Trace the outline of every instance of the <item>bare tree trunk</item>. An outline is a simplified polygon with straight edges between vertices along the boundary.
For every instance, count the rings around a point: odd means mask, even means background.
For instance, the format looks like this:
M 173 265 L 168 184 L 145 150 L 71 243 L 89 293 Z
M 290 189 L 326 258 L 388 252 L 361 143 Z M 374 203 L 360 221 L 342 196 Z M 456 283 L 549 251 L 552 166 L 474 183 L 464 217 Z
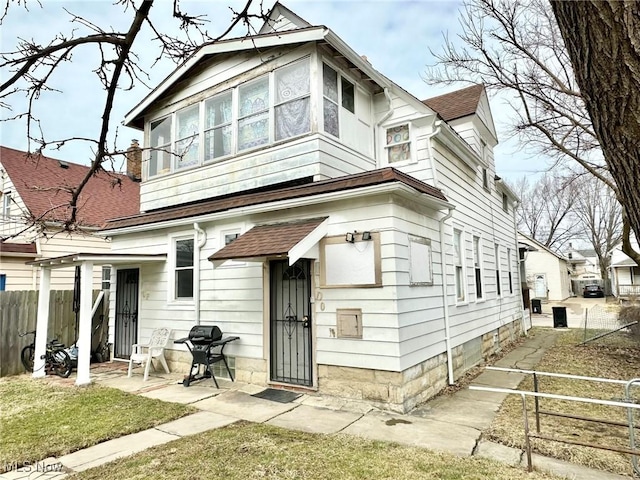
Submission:
M 626 226 L 640 239 L 640 183 L 637 178 L 640 171 L 640 2 L 629 0 L 595 0 L 571 1 L 551 0 L 551 4 L 572 63 L 575 75 L 611 174 L 615 180 L 618 188 L 618 198 L 623 207 Z M 627 237 L 622 250 L 640 265 L 640 254 L 631 249 Z

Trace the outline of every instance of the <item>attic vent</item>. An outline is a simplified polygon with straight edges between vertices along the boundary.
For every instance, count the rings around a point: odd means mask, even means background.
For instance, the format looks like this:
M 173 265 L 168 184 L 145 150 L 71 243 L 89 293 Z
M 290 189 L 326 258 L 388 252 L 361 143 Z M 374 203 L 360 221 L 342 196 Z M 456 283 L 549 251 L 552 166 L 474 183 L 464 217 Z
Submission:
M 69 164 L 67 162 L 59 160 L 59 166 L 64 169 L 68 169 L 69 168 Z

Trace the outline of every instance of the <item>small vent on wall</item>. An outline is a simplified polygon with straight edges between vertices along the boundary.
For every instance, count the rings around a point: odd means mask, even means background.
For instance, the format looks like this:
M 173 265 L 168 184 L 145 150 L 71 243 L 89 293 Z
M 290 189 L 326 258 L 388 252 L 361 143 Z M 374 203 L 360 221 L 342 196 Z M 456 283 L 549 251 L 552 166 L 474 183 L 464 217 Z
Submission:
M 355 338 L 362 339 L 362 309 L 337 309 L 336 312 L 337 316 L 338 338 Z

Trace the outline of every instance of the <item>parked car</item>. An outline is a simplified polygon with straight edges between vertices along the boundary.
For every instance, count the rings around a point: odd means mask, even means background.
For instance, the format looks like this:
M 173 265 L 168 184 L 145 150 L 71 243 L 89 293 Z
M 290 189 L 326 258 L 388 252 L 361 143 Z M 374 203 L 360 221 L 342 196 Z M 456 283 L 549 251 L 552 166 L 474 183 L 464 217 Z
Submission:
M 604 297 L 604 292 L 601 286 L 596 284 L 592 285 L 586 285 L 583 290 L 583 296 L 584 298 L 593 297 Z

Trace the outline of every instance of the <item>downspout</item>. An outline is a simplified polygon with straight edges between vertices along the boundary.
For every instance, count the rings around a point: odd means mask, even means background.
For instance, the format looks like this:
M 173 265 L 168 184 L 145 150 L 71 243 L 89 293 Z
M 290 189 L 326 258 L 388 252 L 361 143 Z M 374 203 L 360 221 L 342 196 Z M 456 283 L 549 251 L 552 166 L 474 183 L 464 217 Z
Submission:
M 378 153 L 379 147 L 377 139 L 376 134 L 379 130 L 379 128 L 383 122 L 384 122 L 393 114 L 394 110 L 391 97 L 389 93 L 389 88 L 384 86 L 383 92 L 388 102 L 389 106 L 388 110 L 379 121 L 376 122 L 376 127 L 374 130 L 374 154 L 377 160 L 379 156 Z
M 432 143 L 432 138 L 440 134 L 442 126 L 442 120 L 437 120 L 437 116 L 432 127 L 435 127 L 435 130 L 430 134 L 429 134 L 427 139 L 428 143 L 428 156 L 433 179 L 433 186 L 438 188 L 438 180 L 436 167 Z
M 194 303 L 195 325 L 200 325 L 200 250 L 205 244 L 207 239 L 206 232 L 201 228 L 197 222 L 194 222 L 193 227 L 195 231 L 196 240 L 195 244 L 197 248 L 194 249 L 194 264 L 198 267 L 194 269 Z
M 447 360 L 449 383 L 451 386 L 455 383 L 454 378 L 450 328 L 450 323 L 448 305 L 447 290 L 448 286 L 447 281 L 446 260 L 445 251 L 445 237 L 444 230 L 445 222 L 452 217 L 453 213 L 454 207 L 450 207 L 448 212 L 444 217 L 439 220 L 440 233 L 440 251 L 442 275 L 442 288 L 443 308 L 445 332 L 445 337 Z

